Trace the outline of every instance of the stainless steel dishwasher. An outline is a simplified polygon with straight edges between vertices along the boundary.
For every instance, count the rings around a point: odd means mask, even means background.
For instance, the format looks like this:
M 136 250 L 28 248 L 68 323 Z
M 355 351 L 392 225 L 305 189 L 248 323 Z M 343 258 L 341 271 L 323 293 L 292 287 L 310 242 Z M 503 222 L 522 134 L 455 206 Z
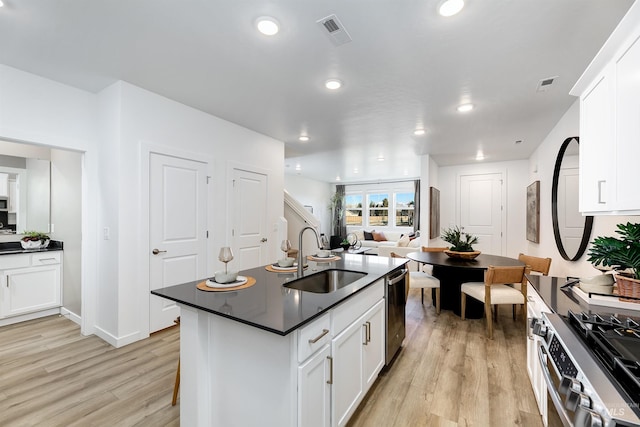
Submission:
M 385 294 L 386 308 L 386 346 L 385 365 L 389 364 L 397 352 L 400 348 L 405 337 L 405 322 L 406 292 L 405 292 L 407 269 L 403 268 L 392 271 L 386 278 Z

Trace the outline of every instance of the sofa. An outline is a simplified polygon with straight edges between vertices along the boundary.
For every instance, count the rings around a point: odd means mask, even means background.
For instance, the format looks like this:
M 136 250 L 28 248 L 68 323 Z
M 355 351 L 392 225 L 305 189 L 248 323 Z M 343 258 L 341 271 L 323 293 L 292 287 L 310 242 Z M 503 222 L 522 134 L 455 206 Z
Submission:
M 357 238 L 360 242 L 363 248 L 372 248 L 366 253 L 372 255 L 380 255 L 379 248 L 396 248 L 396 253 L 402 252 L 403 254 L 420 250 L 420 244 L 419 231 L 415 236 L 411 236 L 412 232 L 410 234 L 399 232 L 388 231 L 368 233 L 365 235 L 366 230 L 361 229 L 359 230 L 352 230 L 349 232 L 355 234 Z

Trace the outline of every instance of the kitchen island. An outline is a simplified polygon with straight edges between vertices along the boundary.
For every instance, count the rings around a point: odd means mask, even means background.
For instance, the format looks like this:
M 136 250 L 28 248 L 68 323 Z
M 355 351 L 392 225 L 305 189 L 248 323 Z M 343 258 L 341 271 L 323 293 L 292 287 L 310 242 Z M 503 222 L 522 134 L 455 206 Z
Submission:
M 326 294 L 307 292 L 288 288 L 283 285 L 296 279 L 296 273 L 273 273 L 261 267 L 239 272 L 243 276 L 255 278 L 256 284 L 246 289 L 226 292 L 206 292 L 196 288 L 196 281 L 151 292 L 177 302 L 181 309 L 181 424 L 192 426 L 251 426 L 344 425 L 375 380 L 384 363 L 384 277 L 401 268 L 407 260 L 383 257 L 343 254 L 340 261 L 325 263 L 310 262 L 304 276 L 328 269 L 335 269 L 365 272 L 365 276 L 342 288 Z

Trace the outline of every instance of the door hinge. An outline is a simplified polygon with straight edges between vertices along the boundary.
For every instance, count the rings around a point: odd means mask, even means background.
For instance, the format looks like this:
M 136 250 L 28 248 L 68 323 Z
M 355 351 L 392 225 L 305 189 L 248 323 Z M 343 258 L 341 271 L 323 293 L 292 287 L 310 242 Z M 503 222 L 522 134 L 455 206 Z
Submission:
M 206 238 L 209 238 L 209 232 L 207 229 L 206 234 Z
M 209 184 L 211 179 L 211 176 L 207 176 L 206 179 L 206 183 Z
M 231 231 L 232 237 L 236 236 L 235 235 L 235 231 L 233 228 Z

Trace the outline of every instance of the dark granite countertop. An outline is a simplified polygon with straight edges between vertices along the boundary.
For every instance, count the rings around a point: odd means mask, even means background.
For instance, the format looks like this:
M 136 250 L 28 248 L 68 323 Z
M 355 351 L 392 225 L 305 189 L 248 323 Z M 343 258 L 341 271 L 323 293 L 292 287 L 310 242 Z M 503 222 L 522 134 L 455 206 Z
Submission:
M 0 242 L 0 255 L 16 254 L 27 253 L 44 252 L 51 251 L 59 251 L 63 250 L 63 242 L 54 240 L 50 240 L 50 242 L 47 248 L 35 249 L 23 249 L 19 241 L 13 242 Z
M 183 304 L 281 335 L 286 335 L 302 326 L 338 304 L 406 263 L 408 259 L 392 258 L 362 255 L 342 254 L 342 260 L 329 263 L 317 263 L 310 261 L 304 275 L 307 276 L 321 270 L 335 268 L 356 271 L 367 272 L 366 276 L 339 290 L 326 294 L 305 292 L 283 287 L 283 284 L 296 278 L 296 273 L 276 273 L 267 271 L 264 267 L 241 271 L 239 275 L 256 278 L 256 285 L 237 291 L 211 292 L 199 290 L 195 287 L 201 280 L 151 291 L 151 293 Z
M 555 277 L 535 275 L 532 274 L 527 276 L 529 282 L 552 311 L 562 316 L 566 316 L 569 310 L 575 313 L 585 312 L 586 313 L 616 313 L 636 317 L 640 315 L 640 311 L 610 307 L 602 305 L 591 305 L 579 297 L 574 295 L 570 288 L 561 289 L 567 282 L 567 277 Z

